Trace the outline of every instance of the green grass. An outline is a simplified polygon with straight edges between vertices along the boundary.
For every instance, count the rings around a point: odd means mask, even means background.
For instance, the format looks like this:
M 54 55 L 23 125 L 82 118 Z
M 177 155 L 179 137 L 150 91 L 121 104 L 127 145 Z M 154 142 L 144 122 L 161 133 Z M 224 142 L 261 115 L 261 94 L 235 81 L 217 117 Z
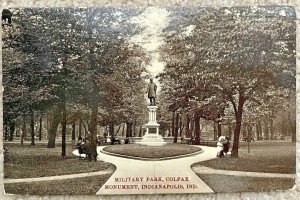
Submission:
M 245 143 L 241 143 L 239 151 L 239 158 L 218 158 L 194 164 L 193 166 L 201 165 L 217 169 L 231 170 L 244 171 L 258 172 L 281 173 L 287 173 L 292 174 L 296 172 L 295 166 L 296 164 L 296 148 L 295 143 L 287 142 L 255 142 L 250 144 L 250 153 L 248 153 L 247 145 Z
M 97 171 L 114 168 L 112 164 L 101 162 L 92 162 L 80 159 L 72 155 L 73 150 L 70 144 L 67 147 L 67 158 L 61 158 L 61 145 L 54 149 L 50 149 L 46 148 L 46 144 L 38 144 L 35 146 L 15 144 L 4 144 L 9 150 L 9 162 L 4 163 L 4 168 L 5 178 L 24 178 L 68 174 Z M 215 159 L 198 163 L 194 165 L 201 165 L 218 169 L 245 171 L 282 173 L 295 173 L 295 143 L 285 142 L 255 142 L 250 144 L 251 148 L 250 154 L 247 151 L 247 143 L 241 143 L 239 153 L 239 158 L 234 159 L 232 158 Z M 72 195 L 83 194 L 95 194 L 112 174 L 99 176 L 64 180 L 23 183 L 4 184 L 6 193 L 14 194 L 33 195 L 61 195 L 68 194 Z M 294 179 L 282 178 L 266 178 L 220 175 L 216 175 L 196 174 L 216 192 L 250 192 L 255 191 L 286 190 L 291 188 L 294 184 Z M 135 156 L 156 158 L 161 157 L 166 157 L 191 153 L 199 150 L 199 148 L 183 144 L 171 144 L 161 147 L 154 147 L 131 144 L 127 145 L 115 145 L 105 148 L 111 152 Z
M 115 166 L 109 163 L 98 161 L 97 162 L 80 159 L 72 154 L 73 149 L 71 145 L 67 145 L 67 155 L 64 159 L 61 155 L 61 147 L 59 146 L 55 148 L 50 149 L 45 147 L 48 144 L 36 144 L 36 146 L 25 145 L 15 144 L 5 144 L 4 146 L 8 147 L 9 155 L 9 161 L 4 163 L 4 178 L 24 178 L 41 177 L 59 175 L 73 174 L 89 172 L 99 171 L 107 169 L 115 169 Z
M 169 144 L 162 146 L 156 147 L 158 146 L 150 146 L 135 144 L 130 144 L 126 145 L 116 145 L 105 147 L 104 150 L 105 151 L 113 153 L 131 156 L 137 157 L 150 158 L 162 158 L 176 156 L 183 155 L 200 151 L 202 149 L 201 148 L 184 144 Z
M 32 195 L 38 195 L 42 196 L 47 195 L 94 195 L 108 179 L 112 174 L 108 174 L 110 175 L 106 175 L 90 177 L 71 179 L 64 180 L 48 181 L 37 182 L 27 183 L 22 183 L 4 184 L 5 192 L 9 194 Z
M 236 176 L 222 175 L 214 175 L 196 174 L 210 187 L 211 187 L 214 192 L 218 192 L 219 193 L 224 192 L 228 193 L 235 192 L 257 192 L 274 191 L 287 190 L 292 188 L 294 184 L 295 180 L 294 179 L 282 178 L 269 178 L 247 177 Z

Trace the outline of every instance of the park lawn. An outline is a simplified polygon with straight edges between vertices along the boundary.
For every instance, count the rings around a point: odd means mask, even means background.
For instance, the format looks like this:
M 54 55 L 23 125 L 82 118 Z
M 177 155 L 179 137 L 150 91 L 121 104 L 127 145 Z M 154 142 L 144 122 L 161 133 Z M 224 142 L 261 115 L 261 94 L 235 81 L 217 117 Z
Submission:
M 8 148 L 9 161 L 4 163 L 4 178 L 25 178 L 42 177 L 60 175 L 75 174 L 79 173 L 92 172 L 104 170 L 115 170 L 115 166 L 109 163 L 98 161 L 97 162 L 81 159 L 72 154 L 73 149 L 71 145 L 67 145 L 67 155 L 64 159 L 61 155 L 61 145 L 59 145 L 55 148 L 48 149 L 46 144 L 37 144 L 34 146 L 30 146 L 30 144 L 24 144 L 23 146 L 19 144 L 4 144 L 4 146 Z
M 137 157 L 148 158 L 163 158 L 176 156 L 188 154 L 197 152 L 201 151 L 201 148 L 184 144 L 167 144 L 163 146 L 150 146 L 135 144 L 129 144 L 127 145 L 116 145 L 105 147 L 103 150 L 108 152 L 125 155 Z
M 295 182 L 295 180 L 294 179 L 284 178 L 273 178 L 251 177 L 234 176 L 226 175 L 214 175 L 200 174 L 196 174 L 210 187 L 211 187 L 214 192 L 222 193 L 223 192 L 229 193 L 236 192 L 259 192 L 274 191 L 278 191 L 287 190 L 292 188 Z
M 48 181 L 43 181 L 27 183 L 12 183 L 4 185 L 5 191 L 8 194 L 32 195 L 38 195 L 42 196 L 49 195 L 95 195 L 96 193 L 101 187 L 109 178 L 113 174 L 108 174 L 106 175 L 96 176 L 90 177 L 78 178 L 62 180 Z
M 246 143 L 241 143 L 239 151 L 239 158 L 218 158 L 197 163 L 191 166 L 204 166 L 213 168 L 218 169 L 239 171 L 262 172 L 277 173 L 281 173 L 294 174 L 296 171 L 296 147 L 295 143 L 289 142 L 285 142 L 267 141 L 265 142 L 258 142 L 250 143 L 250 154 L 248 151 Z

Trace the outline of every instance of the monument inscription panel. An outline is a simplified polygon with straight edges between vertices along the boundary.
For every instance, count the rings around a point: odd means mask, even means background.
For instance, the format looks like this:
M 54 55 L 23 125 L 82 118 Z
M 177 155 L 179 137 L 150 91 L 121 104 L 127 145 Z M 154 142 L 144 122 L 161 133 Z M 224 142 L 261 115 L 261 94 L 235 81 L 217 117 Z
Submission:
M 156 132 L 156 128 L 149 128 L 149 134 L 155 134 Z

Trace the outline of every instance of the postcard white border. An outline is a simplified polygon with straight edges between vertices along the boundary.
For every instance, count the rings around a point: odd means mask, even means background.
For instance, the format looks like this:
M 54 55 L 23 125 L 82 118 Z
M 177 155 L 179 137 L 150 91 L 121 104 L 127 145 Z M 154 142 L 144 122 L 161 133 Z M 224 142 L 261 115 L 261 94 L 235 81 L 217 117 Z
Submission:
M 21 7 L 89 7 L 112 6 L 194 6 L 212 6 L 217 7 L 230 6 L 277 5 L 287 5 L 292 6 L 295 8 L 297 15 L 297 25 L 296 66 L 297 78 L 296 76 L 297 87 L 296 91 L 297 97 L 296 121 L 298 122 L 296 126 L 297 137 L 296 142 L 296 170 L 297 174 L 296 179 L 296 187 L 290 190 L 279 192 L 249 193 L 239 193 L 225 194 L 221 193 L 215 194 L 204 194 L 160 195 L 130 195 L 122 196 L 118 195 L 114 196 L 49 196 L 42 197 L 34 196 L 3 195 L 4 188 L 3 181 L 3 146 L 2 135 L 0 138 L 0 188 L 0 199 L 20 199 L 67 199 L 130 199 L 178 199 L 182 198 L 187 199 L 249 199 L 300 199 L 300 41 L 300 29 L 299 31 L 300 23 L 300 0 L 100 0 L 54 0 L 1 0 L 0 8 Z M 3 112 L 2 77 L 2 53 L 0 50 L 0 67 L 1 65 L 0 75 L 0 133 L 3 134 Z M 0 39 L 2 39 L 1 33 L 0 35 Z

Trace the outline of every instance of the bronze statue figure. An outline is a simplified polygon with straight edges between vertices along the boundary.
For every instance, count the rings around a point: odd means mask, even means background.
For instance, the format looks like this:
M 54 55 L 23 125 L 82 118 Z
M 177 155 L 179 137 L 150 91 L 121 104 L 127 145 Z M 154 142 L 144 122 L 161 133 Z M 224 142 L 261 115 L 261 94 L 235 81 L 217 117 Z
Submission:
M 150 100 L 150 105 L 156 105 L 155 100 L 156 96 L 156 92 L 157 88 L 156 84 L 154 83 L 152 78 L 150 78 L 150 83 L 148 85 L 148 97 Z

